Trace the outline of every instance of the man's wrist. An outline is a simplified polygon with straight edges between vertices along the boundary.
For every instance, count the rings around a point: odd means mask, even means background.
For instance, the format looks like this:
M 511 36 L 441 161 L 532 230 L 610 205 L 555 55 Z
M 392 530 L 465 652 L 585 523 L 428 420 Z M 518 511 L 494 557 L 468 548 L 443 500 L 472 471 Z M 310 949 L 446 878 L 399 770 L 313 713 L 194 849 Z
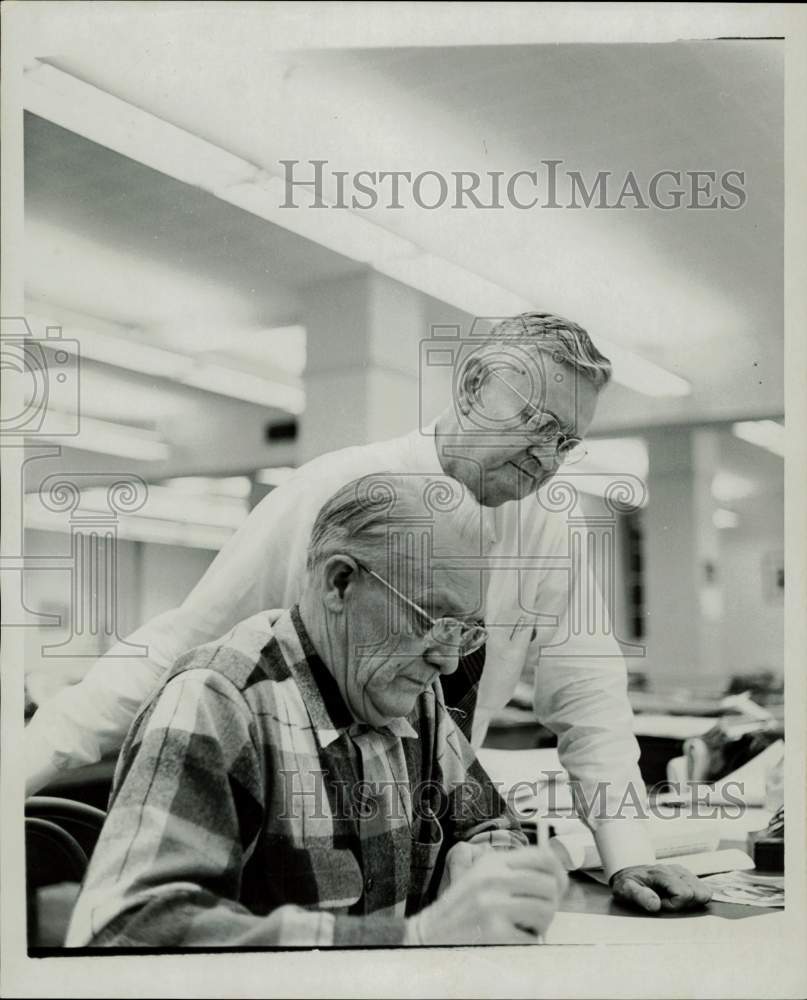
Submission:
M 655 863 L 655 851 L 648 832 L 646 820 L 635 818 L 618 819 L 601 821 L 595 832 L 595 838 L 605 874 L 611 885 L 615 875 L 627 868 Z

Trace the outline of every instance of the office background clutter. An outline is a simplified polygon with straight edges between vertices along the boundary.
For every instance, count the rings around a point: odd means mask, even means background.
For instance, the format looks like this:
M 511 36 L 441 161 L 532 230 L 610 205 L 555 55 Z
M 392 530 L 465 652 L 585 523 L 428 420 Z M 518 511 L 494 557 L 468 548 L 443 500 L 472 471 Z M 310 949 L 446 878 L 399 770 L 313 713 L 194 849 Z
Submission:
M 612 556 L 599 571 L 637 695 L 689 700 L 749 689 L 772 704 L 781 699 L 784 631 L 782 50 L 776 41 L 308 51 L 265 53 L 243 23 L 239 71 L 221 61 L 198 71 L 205 43 L 195 34 L 180 52 L 159 39 L 143 72 L 144 22 L 122 39 L 112 18 L 98 26 L 104 45 L 64 23 L 49 58 L 31 58 L 25 74 L 25 318 L 52 372 L 46 417 L 29 439 L 24 470 L 24 553 L 37 567 L 25 576 L 27 694 L 32 708 L 82 676 L 98 654 L 156 614 L 180 603 L 256 503 L 303 462 L 328 450 L 393 437 L 429 422 L 451 394 L 450 347 L 470 335 L 475 319 L 544 308 L 579 321 L 614 364 L 614 380 L 603 395 L 583 463 L 566 472 L 581 492 L 570 517 L 608 518 Z M 608 483 L 621 476 L 639 485 L 617 509 L 604 503 Z M 350 208 L 362 170 L 376 177 L 374 206 Z M 396 196 L 382 172 L 428 173 L 415 188 L 403 177 Z M 461 173 L 478 177 L 477 204 L 456 187 Z M 546 203 L 550 170 L 556 201 Z

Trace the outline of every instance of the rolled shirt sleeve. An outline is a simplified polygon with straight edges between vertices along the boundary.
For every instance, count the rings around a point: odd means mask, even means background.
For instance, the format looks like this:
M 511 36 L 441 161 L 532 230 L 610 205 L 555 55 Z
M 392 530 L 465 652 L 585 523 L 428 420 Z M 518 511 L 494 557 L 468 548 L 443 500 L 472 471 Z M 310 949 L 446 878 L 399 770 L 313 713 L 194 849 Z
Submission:
M 561 584 L 561 573 L 549 574 L 552 587 L 542 587 L 538 606 L 556 611 L 558 623 L 552 637 L 532 644 L 535 669 L 534 708 L 539 719 L 557 735 L 560 760 L 572 780 L 579 814 L 592 830 L 607 876 L 627 866 L 654 862 L 655 854 L 648 831 L 645 786 L 638 764 L 640 750 L 633 731 L 633 714 L 627 694 L 627 674 L 624 657 L 612 631 L 610 614 L 590 564 L 582 559 L 583 569 L 580 573 L 571 572 Z M 555 538 L 555 546 L 566 545 L 566 525 L 556 517 L 550 537 Z
M 560 759 L 577 789 L 581 816 L 592 830 L 608 875 L 628 865 L 650 863 L 655 857 L 644 818 L 645 788 L 638 766 L 639 750 L 633 731 L 633 715 L 627 694 L 627 676 L 624 657 L 612 631 L 610 614 L 590 564 L 582 557 L 576 562 L 572 535 L 581 525 L 571 525 L 562 513 L 551 511 L 533 498 L 497 509 L 491 559 L 509 565 L 514 557 L 520 561 L 518 571 L 492 573 L 487 592 L 485 620 L 490 633 L 485 671 L 480 688 L 480 702 L 474 726 L 474 746 L 481 745 L 491 715 L 505 705 L 522 676 L 531 674 L 534 684 L 534 710 L 539 720 L 557 735 Z

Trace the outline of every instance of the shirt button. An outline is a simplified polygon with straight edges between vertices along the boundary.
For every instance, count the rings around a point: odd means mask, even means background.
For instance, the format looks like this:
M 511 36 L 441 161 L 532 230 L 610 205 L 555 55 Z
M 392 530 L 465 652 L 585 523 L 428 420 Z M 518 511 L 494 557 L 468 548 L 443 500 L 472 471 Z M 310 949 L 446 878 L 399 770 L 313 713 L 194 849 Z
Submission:
M 365 880 L 365 887 L 368 892 L 372 890 L 374 884 L 374 880 L 372 876 L 368 875 Z

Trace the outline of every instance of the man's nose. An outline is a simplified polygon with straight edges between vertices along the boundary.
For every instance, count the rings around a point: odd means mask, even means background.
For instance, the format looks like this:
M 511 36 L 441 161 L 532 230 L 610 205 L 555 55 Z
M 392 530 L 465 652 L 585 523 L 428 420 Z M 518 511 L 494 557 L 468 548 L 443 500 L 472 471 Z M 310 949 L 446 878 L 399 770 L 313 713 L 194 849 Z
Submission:
M 427 637 L 427 644 L 423 654 L 423 659 L 430 665 L 440 671 L 441 675 L 448 676 L 456 671 L 459 661 L 459 647 L 447 643 L 439 642 L 431 637 Z
M 550 445 L 540 447 L 534 446 L 527 449 L 527 454 L 534 460 L 540 463 L 545 472 L 553 474 L 557 471 L 561 463 L 558 454 L 556 447 Z

